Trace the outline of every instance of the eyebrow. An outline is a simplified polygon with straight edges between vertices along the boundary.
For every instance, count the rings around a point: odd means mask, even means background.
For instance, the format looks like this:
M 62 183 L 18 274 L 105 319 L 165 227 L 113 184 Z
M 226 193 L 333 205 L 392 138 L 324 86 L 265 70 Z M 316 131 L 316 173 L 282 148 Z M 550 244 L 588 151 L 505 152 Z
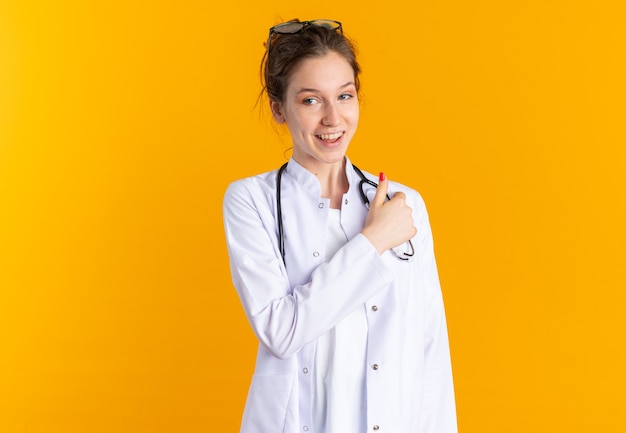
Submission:
M 295 94 L 298 95 L 306 92 L 319 93 L 319 90 L 314 88 L 302 88 Z M 343 89 L 352 86 L 356 86 L 354 81 L 350 81 L 346 83 L 340 86 L 339 85 L 339 89 Z

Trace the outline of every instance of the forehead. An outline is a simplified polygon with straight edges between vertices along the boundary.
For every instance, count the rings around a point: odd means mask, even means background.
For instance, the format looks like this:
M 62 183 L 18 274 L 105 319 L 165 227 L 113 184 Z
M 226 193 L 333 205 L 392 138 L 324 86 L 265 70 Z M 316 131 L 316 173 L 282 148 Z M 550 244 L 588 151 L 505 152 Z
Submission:
M 288 88 L 288 91 L 298 91 L 302 88 L 307 88 L 319 90 L 331 90 L 343 86 L 349 82 L 354 82 L 354 72 L 352 67 L 348 61 L 341 55 L 335 52 L 330 52 L 322 56 L 304 59 L 295 67 L 290 76 Z

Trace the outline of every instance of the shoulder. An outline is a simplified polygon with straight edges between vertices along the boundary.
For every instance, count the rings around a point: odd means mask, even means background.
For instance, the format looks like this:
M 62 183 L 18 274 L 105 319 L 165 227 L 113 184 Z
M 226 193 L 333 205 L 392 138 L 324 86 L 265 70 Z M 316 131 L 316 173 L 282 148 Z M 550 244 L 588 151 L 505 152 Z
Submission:
M 223 217 L 227 223 L 249 225 L 254 221 L 267 219 L 272 220 L 274 215 L 276 198 L 276 177 L 278 170 L 272 171 L 233 181 L 227 188 L 224 195 L 223 204 Z
M 229 184 L 224 195 L 224 206 L 226 207 L 235 203 L 248 202 L 253 201 L 261 197 L 275 196 L 276 181 L 277 169 L 269 172 L 264 173 L 249 177 L 236 180 Z
M 396 182 L 390 181 L 389 186 L 389 190 L 393 192 L 403 192 L 406 196 L 407 203 L 414 211 L 418 211 L 425 212 L 426 210 L 425 202 L 420 193 L 416 190 L 410 187 L 400 183 Z

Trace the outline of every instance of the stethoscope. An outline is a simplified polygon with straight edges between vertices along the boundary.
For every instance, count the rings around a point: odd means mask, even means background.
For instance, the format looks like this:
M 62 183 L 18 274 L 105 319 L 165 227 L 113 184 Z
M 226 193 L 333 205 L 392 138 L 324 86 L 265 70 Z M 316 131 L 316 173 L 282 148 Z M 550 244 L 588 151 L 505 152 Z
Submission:
M 278 171 L 276 182 L 277 219 L 278 232 L 279 238 L 279 248 L 284 263 L 286 264 L 285 259 L 285 255 L 284 238 L 282 218 L 281 189 L 281 182 L 283 173 L 287 167 L 288 163 L 284 163 Z M 368 210 L 370 207 L 370 202 L 365 192 L 364 187 L 367 185 L 377 189 L 378 184 L 373 181 L 368 179 L 358 167 L 353 164 L 352 165 L 354 169 L 361 179 L 359 183 L 359 189 L 362 200 Z M 397 252 L 397 248 L 391 249 L 391 251 L 396 258 L 403 261 L 409 261 L 414 255 L 414 248 L 410 238 L 407 242 L 410 251 Z M 390 200 L 389 194 L 386 200 Z

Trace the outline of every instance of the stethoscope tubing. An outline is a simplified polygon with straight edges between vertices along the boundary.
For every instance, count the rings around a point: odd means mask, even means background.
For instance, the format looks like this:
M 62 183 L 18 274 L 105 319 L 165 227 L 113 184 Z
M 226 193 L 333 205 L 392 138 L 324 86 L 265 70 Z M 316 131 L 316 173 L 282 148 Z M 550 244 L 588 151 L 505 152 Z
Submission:
M 277 219 L 277 223 L 279 240 L 279 249 L 284 264 L 286 265 L 284 241 L 284 232 L 282 218 L 281 187 L 282 176 L 288 165 L 288 163 L 284 163 L 277 172 L 276 187 Z M 359 183 L 359 188 L 362 200 L 368 210 L 370 207 L 370 203 L 362 186 L 366 184 L 378 189 L 378 183 L 368 179 L 360 169 L 356 165 L 352 164 L 353 168 L 357 173 L 361 179 Z M 409 238 L 408 243 L 410 247 L 410 253 L 403 252 L 401 257 L 393 249 L 392 252 L 399 260 L 407 261 L 414 256 L 414 248 L 411 240 Z M 386 196 L 389 201 L 390 199 L 388 193 Z

